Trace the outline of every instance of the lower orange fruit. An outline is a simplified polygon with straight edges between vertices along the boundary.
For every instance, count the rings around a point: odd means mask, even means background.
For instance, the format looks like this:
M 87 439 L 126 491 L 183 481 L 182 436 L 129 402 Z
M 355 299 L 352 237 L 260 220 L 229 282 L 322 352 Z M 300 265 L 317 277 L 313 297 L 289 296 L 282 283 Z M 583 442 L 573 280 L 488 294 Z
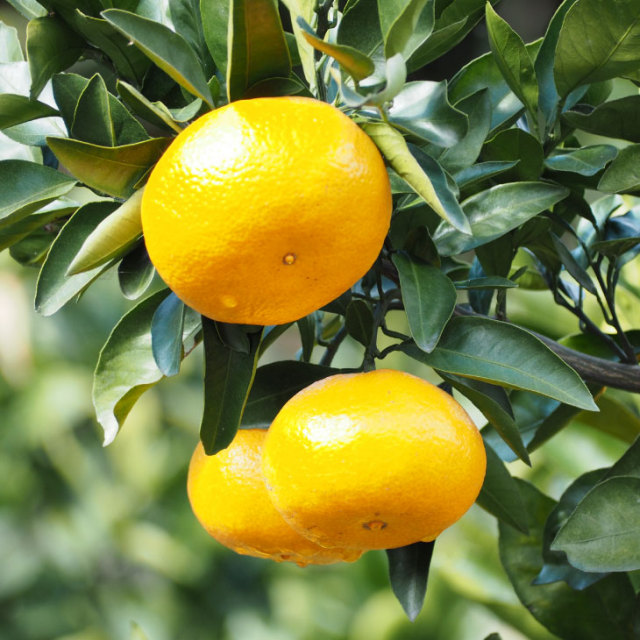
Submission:
M 292 561 L 303 567 L 309 564 L 328 564 L 340 561 L 354 561 L 361 555 L 360 551 L 335 548 L 329 549 L 317 545 L 294 531 L 282 518 L 272 505 L 264 483 L 261 467 L 261 457 L 266 431 L 257 429 L 239 431 L 230 447 L 213 456 L 206 456 L 201 443 L 196 447 L 189 466 L 187 489 L 192 508 L 197 518 L 208 533 L 221 543 L 239 553 L 279 561 Z

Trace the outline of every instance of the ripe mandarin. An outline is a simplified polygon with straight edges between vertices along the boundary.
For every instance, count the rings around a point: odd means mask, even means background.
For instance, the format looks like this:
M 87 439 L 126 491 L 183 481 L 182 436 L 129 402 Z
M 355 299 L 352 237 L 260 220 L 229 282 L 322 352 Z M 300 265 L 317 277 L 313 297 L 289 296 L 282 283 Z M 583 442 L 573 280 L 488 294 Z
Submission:
M 361 551 L 354 550 L 322 548 L 300 535 L 286 523 L 272 505 L 265 486 L 261 468 L 261 457 L 266 431 L 259 429 L 239 431 L 232 444 L 226 449 L 213 456 L 206 456 L 201 443 L 196 447 L 189 466 L 187 489 L 192 508 L 197 518 L 208 533 L 221 543 L 239 553 L 279 561 L 292 561 L 303 567 L 309 564 L 328 564 L 340 561 L 354 561 L 361 555 Z
M 348 116 L 326 103 L 304 97 L 276 97 L 237 101 L 201 116 L 177 136 L 152 171 L 142 199 L 142 229 L 151 261 L 170 288 L 186 303 L 207 317 L 226 322 L 264 325 L 284 323 L 298 319 L 333 300 L 359 280 L 373 264 L 381 248 L 389 226 L 391 207 L 390 185 L 382 157 L 369 137 Z
M 380 370 L 367 373 L 336 375 L 310 385 L 286 403 L 274 421 L 267 436 L 263 457 L 263 470 L 272 501 L 287 522 L 303 535 L 321 545 L 363 549 L 399 547 L 422 540 L 432 540 L 462 516 L 474 502 L 482 486 L 486 463 L 484 445 L 476 427 L 459 403 L 439 388 L 419 378 L 400 371 Z

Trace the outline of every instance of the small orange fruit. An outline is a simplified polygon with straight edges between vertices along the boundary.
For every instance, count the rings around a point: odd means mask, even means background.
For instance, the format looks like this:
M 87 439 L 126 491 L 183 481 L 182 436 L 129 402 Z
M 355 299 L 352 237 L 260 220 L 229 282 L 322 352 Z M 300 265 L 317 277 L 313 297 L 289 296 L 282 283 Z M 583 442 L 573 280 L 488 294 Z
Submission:
M 206 316 L 225 322 L 264 325 L 287 323 L 304 316 L 338 297 L 364 275 L 377 258 L 389 226 L 391 210 L 390 186 L 383 160 L 374 143 L 349 117 L 326 103 L 304 97 L 277 97 L 237 101 L 201 116 L 177 136 L 152 171 L 142 199 L 143 234 L 151 260 L 166 283 L 184 302 Z
M 424 380 L 400 371 L 380 370 L 367 373 L 334 375 L 311 385 L 286 402 L 268 432 L 263 455 L 264 475 L 272 501 L 285 520 L 300 533 L 321 545 L 363 549 L 393 548 L 424 540 L 432 540 L 462 516 L 474 502 L 482 486 L 486 464 L 484 445 L 478 430 L 460 404 L 448 394 Z
M 279 561 L 292 561 L 303 567 L 309 564 L 328 564 L 340 561 L 355 561 L 361 554 L 360 550 L 328 549 L 319 546 L 295 532 L 283 519 L 272 505 L 264 483 L 261 467 L 261 458 L 266 431 L 259 429 L 239 430 L 231 446 L 213 456 L 205 455 L 201 442 L 197 445 L 189 466 L 187 489 L 192 508 L 197 518 L 208 533 L 221 543 L 239 553 Z

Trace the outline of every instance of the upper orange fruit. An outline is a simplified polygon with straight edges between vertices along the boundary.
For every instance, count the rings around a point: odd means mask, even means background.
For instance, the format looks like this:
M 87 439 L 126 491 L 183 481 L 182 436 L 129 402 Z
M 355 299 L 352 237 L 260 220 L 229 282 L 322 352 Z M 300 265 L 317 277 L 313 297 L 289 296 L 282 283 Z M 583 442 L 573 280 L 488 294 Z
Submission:
M 482 486 L 486 463 L 484 445 L 476 427 L 459 403 L 446 393 L 428 382 L 400 371 L 380 370 L 368 373 L 336 375 L 310 385 L 285 404 L 268 432 L 263 455 L 263 470 L 272 501 L 285 520 L 302 534 L 321 545 L 363 549 L 399 547 L 422 540 L 431 540 L 460 518 L 474 502 Z
M 276 511 L 269 498 L 263 479 L 261 467 L 261 457 L 266 431 L 255 429 L 239 431 L 230 447 L 213 456 L 206 456 L 201 443 L 196 447 L 189 468 L 187 490 L 193 511 L 207 532 L 223 544 L 239 553 L 281 561 L 291 561 L 303 566 L 310 564 L 326 564 L 342 561 L 354 561 L 361 555 L 361 551 L 340 549 L 324 549 L 295 532 Z
M 166 283 L 183 301 L 207 317 L 226 322 L 264 325 L 285 323 L 303 317 L 339 296 L 365 274 L 378 256 L 388 229 L 391 210 L 390 185 L 383 161 L 371 139 L 345 114 L 325 103 L 299 96 L 238 101 L 203 115 L 178 135 L 152 171 L 142 200 L 142 224 L 149 257 Z

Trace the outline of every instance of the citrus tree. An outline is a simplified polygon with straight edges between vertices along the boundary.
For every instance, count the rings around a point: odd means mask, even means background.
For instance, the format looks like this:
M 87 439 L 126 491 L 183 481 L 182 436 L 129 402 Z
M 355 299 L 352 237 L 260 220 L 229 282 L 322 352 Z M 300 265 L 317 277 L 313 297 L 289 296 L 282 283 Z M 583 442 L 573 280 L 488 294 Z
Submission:
M 336 374 L 415 366 L 478 413 L 486 455 L 486 475 L 476 502 L 498 520 L 500 557 L 517 596 L 537 620 L 560 638 L 635 638 L 640 634 L 640 507 L 640 422 L 634 396 L 640 389 L 638 317 L 640 232 L 640 119 L 640 7 L 637 0 L 564 0 L 540 40 L 525 44 L 491 4 L 473 0 L 323 1 L 221 0 L 121 1 L 11 0 L 28 21 L 24 49 L 12 27 L 0 27 L 0 124 L 6 137 L 0 163 L 0 245 L 19 263 L 39 269 L 34 307 L 46 316 L 75 301 L 107 270 L 116 272 L 123 297 L 134 301 L 110 334 L 96 365 L 93 394 L 96 416 L 110 444 L 143 391 L 180 372 L 181 362 L 202 342 L 205 362 L 201 449 L 208 455 L 226 451 L 238 431 L 267 428 L 300 390 Z M 508 471 L 513 460 L 531 464 L 530 455 L 576 417 L 627 442 L 626 452 L 614 465 L 577 477 L 556 502 Z M 391 587 L 412 619 L 422 607 L 434 542 L 421 533 L 410 544 L 388 550 Z M 429 66 L 457 45 L 483 19 L 491 51 L 465 65 L 445 82 L 428 81 Z M 251 140 L 267 128 L 250 155 L 203 191 L 196 159 L 221 162 L 237 148 L 233 130 L 243 130 L 250 110 Z M 262 355 L 290 329 L 300 333 L 299 358 L 261 364 Z M 201 298 L 221 298 L 223 308 L 287 308 L 283 315 L 226 315 L 201 305 Z M 220 245 L 226 261 L 215 262 L 202 238 L 210 218 L 226 226 Z M 333 129 L 314 111 L 286 116 L 288 105 L 315 105 L 328 102 L 342 125 Z M 314 255 L 312 271 L 302 271 L 303 256 L 280 242 L 298 229 Z M 518 312 L 519 295 L 538 290 L 546 302 L 526 315 Z M 184 140 L 196 140 L 197 154 L 177 158 L 178 174 L 165 163 Z M 325 163 L 336 175 L 308 170 L 329 145 L 335 153 Z M 252 258 L 275 248 L 279 264 L 271 273 Z M 286 201 L 289 216 L 276 228 L 273 202 Z M 333 367 L 341 351 L 360 345 L 348 366 Z M 292 272 L 300 275 L 294 294 L 277 290 Z M 209 139 L 202 122 L 224 122 L 217 138 Z M 377 446 L 375 463 L 384 469 L 390 444 Z M 356 171 L 352 148 L 365 149 L 368 160 Z M 269 192 L 256 191 L 254 179 L 270 174 Z M 197 214 L 182 226 L 168 226 L 187 209 Z M 553 326 L 558 308 L 576 324 Z M 382 157 L 373 178 L 358 181 Z M 154 215 L 162 207 L 170 214 L 158 223 Z M 309 215 L 310 192 L 316 217 Z

